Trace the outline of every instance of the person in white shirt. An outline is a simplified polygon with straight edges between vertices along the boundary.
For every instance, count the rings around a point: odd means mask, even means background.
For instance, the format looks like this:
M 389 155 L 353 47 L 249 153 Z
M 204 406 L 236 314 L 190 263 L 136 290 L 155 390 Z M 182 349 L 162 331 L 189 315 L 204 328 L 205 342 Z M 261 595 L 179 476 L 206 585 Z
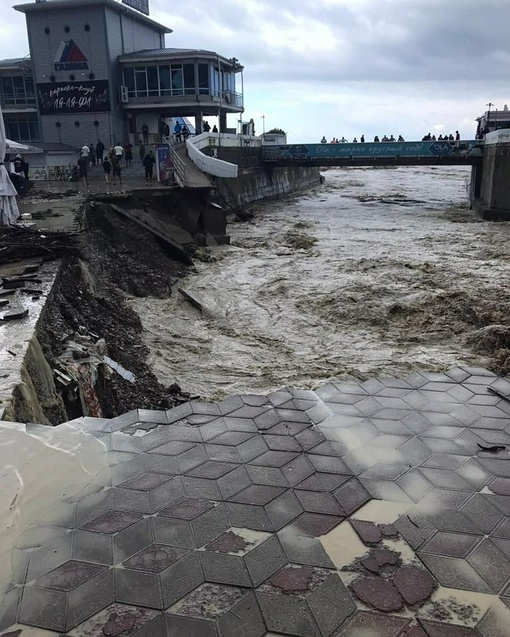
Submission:
M 87 158 L 89 158 L 90 153 L 90 149 L 88 145 L 85 144 L 82 148 L 81 151 L 81 156 Z
M 122 159 L 124 155 L 124 148 L 118 143 L 117 143 L 114 148 L 114 155 L 120 159 Z

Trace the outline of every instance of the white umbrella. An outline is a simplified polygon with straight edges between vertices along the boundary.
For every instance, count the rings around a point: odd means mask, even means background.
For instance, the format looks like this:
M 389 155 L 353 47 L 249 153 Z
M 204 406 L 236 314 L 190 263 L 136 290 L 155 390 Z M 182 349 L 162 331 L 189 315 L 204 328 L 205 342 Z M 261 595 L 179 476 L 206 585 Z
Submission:
M 12 140 L 6 139 L 6 153 L 43 153 L 44 151 L 40 148 L 16 142 Z
M 6 154 L 6 141 L 5 130 L 2 112 L 0 107 L 0 198 L 0 226 L 5 225 L 9 225 L 19 218 L 20 215 L 16 199 L 17 192 L 10 179 L 3 162 Z

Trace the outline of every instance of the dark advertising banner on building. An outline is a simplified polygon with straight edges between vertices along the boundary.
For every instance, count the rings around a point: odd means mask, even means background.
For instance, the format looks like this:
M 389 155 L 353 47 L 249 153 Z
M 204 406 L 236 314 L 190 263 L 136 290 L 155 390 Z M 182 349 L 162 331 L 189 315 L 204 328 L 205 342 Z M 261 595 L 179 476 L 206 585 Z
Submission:
M 124 4 L 145 14 L 149 16 L 149 0 L 122 0 L 123 4 Z
M 96 81 L 47 83 L 37 83 L 40 111 L 42 115 L 52 114 L 105 112 L 110 110 L 109 84 L 107 80 L 100 80 Z

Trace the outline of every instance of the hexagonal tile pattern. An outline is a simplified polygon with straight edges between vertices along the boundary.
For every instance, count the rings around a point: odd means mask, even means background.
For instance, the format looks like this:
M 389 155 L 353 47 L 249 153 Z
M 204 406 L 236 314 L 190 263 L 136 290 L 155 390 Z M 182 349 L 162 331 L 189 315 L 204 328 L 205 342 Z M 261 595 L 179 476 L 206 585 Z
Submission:
M 444 372 L 416 372 L 405 378 L 372 378 L 360 384 L 333 382 L 314 391 L 287 389 L 264 396 L 245 394 L 214 404 L 193 401 L 167 411 L 134 410 L 113 420 L 82 418 L 71 424 L 103 440 L 111 473 L 111 482 L 66 506 L 67 514 L 41 531 L 36 548 L 16 547 L 12 585 L 0 603 L 0 632 L 18 625 L 80 637 L 89 634 L 137 637 L 265 635 L 267 631 L 293 636 L 356 637 L 367 634 L 379 637 L 491 637 L 498 622 L 487 612 L 475 629 L 417 617 L 414 604 L 420 604 L 435 585 L 501 596 L 501 609 L 510 604 L 510 469 L 507 448 L 493 453 L 482 448 L 497 444 L 510 448 L 510 403 L 486 390 L 491 384 L 510 396 L 510 383 L 480 368 L 460 367 Z M 379 587 L 390 586 L 397 606 L 405 602 L 411 611 L 405 617 L 358 609 L 336 572 L 332 557 L 324 549 L 336 535 L 365 543 L 367 551 L 350 583 L 354 592 L 374 608 L 390 600 Z M 410 565 L 393 557 L 394 564 L 381 567 L 373 555 L 387 553 L 388 534 L 409 545 L 418 558 Z M 385 511 L 398 510 L 392 525 L 374 524 L 370 515 L 376 502 L 357 514 L 372 499 L 390 502 Z M 350 523 L 336 527 L 347 517 Z

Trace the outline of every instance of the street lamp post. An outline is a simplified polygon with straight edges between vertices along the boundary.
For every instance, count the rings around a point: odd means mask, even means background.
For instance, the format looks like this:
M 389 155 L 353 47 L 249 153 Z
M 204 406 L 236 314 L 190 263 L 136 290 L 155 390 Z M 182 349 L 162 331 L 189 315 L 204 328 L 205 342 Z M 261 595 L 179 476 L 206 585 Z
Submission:
M 261 117 L 263 124 L 263 134 L 265 134 L 265 115 L 262 115 Z

